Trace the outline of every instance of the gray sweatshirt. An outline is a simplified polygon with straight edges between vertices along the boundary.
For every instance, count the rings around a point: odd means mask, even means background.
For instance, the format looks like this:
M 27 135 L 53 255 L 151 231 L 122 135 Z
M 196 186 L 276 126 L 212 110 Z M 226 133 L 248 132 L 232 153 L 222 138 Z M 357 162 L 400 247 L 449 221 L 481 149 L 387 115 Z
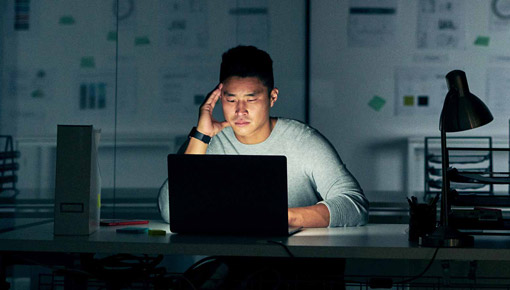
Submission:
M 363 225 L 367 223 L 369 203 L 365 197 L 358 183 L 348 170 L 331 144 L 316 130 L 298 121 L 283 118 L 279 118 L 270 135 L 263 143 L 248 145 L 239 142 L 235 136 L 232 128 L 228 127 L 224 129 L 212 139 L 206 154 L 279 155 L 287 156 L 288 186 L 288 207 L 295 207 L 310 206 L 319 203 L 326 205 L 330 213 L 330 227 Z M 160 191 L 158 203 L 163 219 L 167 222 L 169 221 L 168 206 L 168 187 L 166 181 Z

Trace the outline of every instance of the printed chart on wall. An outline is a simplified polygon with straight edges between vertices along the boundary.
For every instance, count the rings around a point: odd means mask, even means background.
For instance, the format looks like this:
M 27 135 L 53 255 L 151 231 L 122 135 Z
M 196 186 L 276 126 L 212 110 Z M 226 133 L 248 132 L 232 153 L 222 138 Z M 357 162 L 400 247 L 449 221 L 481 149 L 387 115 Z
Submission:
M 35 135 L 46 130 L 48 113 L 52 109 L 51 105 L 55 100 L 55 91 L 54 87 L 55 81 L 55 69 L 31 68 L 18 68 L 16 69 L 11 69 L 7 75 L 8 81 L 8 91 L 9 97 L 17 98 L 17 106 L 15 110 L 11 112 L 13 119 L 24 120 L 18 123 L 18 131 L 28 135 Z M 46 110 L 40 108 L 50 108 Z
M 452 49 L 465 48 L 465 5 L 464 0 L 420 0 L 418 9 L 417 36 L 417 47 L 421 49 L 429 48 Z
M 206 49 L 209 45 L 208 19 L 207 6 L 207 1 L 160 1 L 158 4 L 159 15 L 158 16 L 159 25 L 158 26 L 160 42 L 163 49 L 180 50 L 184 49 L 188 50 L 193 49 Z
M 395 40 L 396 30 L 396 24 L 397 0 L 352 0 L 349 2 L 348 35 L 348 43 L 350 47 L 378 47 L 393 44 Z
M 116 82 L 115 72 L 110 70 L 97 70 L 93 73 L 82 73 L 77 76 L 75 83 L 76 84 L 72 111 L 74 115 L 70 118 L 77 118 L 83 122 L 84 121 L 99 123 L 102 129 L 110 129 L 113 125 L 112 120 L 116 110 L 121 115 L 133 116 L 136 112 L 137 101 L 136 88 L 136 82 L 131 81 L 137 78 L 136 68 L 131 68 L 119 72 L 117 79 L 119 84 L 117 87 L 117 96 L 115 93 L 115 80 Z M 117 103 L 114 99 L 117 98 Z
M 236 36 L 236 43 L 241 44 L 248 44 L 256 46 L 262 49 L 268 49 L 269 46 L 270 32 L 269 9 L 268 8 L 267 0 L 241 0 L 243 1 L 236 0 L 232 0 L 229 12 L 231 24 L 229 25 L 232 31 L 229 33 Z
M 505 113 L 504 117 L 508 117 L 507 115 L 510 110 L 510 67 L 500 67 L 498 68 L 494 67 L 492 68 L 488 68 L 487 73 L 487 104 L 492 113 Z
M 445 80 L 445 76 L 448 71 L 448 68 L 439 68 L 433 67 L 429 68 L 423 67 L 398 67 L 395 71 L 395 115 L 428 115 L 439 116 L 447 90 L 447 85 Z

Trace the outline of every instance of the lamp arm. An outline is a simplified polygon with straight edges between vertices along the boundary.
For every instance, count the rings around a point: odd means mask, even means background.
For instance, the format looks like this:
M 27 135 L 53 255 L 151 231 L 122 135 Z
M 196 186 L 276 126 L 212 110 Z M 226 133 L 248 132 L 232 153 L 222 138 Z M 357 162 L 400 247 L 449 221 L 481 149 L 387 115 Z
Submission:
M 440 118 L 441 145 L 442 171 L 442 179 L 441 202 L 441 207 L 440 222 L 441 226 L 447 227 L 449 225 L 448 221 L 448 217 L 450 208 L 448 198 L 449 193 L 450 189 L 450 182 L 447 173 L 449 166 L 449 158 L 447 145 L 446 132 L 444 121 L 445 117 L 445 108 L 447 107 L 451 97 L 450 91 L 446 96 Z

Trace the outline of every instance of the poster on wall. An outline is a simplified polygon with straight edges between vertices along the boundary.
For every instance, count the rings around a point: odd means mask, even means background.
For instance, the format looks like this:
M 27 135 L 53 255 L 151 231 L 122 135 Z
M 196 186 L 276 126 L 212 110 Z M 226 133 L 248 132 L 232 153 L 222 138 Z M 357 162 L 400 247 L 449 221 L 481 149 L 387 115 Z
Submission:
M 506 115 L 503 117 L 508 117 L 508 112 L 510 112 L 510 67 L 489 67 L 487 70 L 487 81 L 486 79 L 487 86 L 487 90 L 486 94 L 487 98 L 487 105 L 492 113 L 503 113 Z
M 163 121 L 174 126 L 180 125 L 185 126 L 189 126 L 189 124 L 195 124 L 198 116 L 199 108 L 205 99 L 207 94 L 212 91 L 217 83 L 211 78 L 214 76 L 205 76 L 195 73 L 197 71 L 183 65 L 174 65 L 160 68 L 159 73 L 159 94 L 158 107 L 152 114 L 161 116 Z M 214 114 L 221 110 L 221 105 L 217 104 Z
M 230 35 L 235 35 L 235 40 L 237 44 L 249 45 L 253 45 L 264 50 L 269 49 L 270 32 L 271 30 L 269 16 L 269 8 L 266 0 L 245 0 L 243 1 L 231 1 L 231 7 L 229 11 L 230 19 L 231 22 L 230 27 L 232 31 Z
M 2 1 L 2 14 L 5 18 L 2 19 L 4 27 L 3 33 L 6 38 L 15 37 L 31 38 L 38 39 L 41 31 L 40 27 L 41 21 L 41 9 L 43 5 L 40 1 L 16 0 Z
M 207 49 L 209 45 L 208 16 L 208 1 L 198 0 L 170 0 L 168 1 L 159 1 L 158 4 L 158 30 L 160 43 L 163 49 L 170 49 L 178 51 L 184 51 L 192 49 Z
M 46 126 L 48 111 L 40 109 L 50 107 L 55 100 L 55 70 L 47 68 L 19 68 L 15 69 L 9 69 L 7 76 L 8 80 L 7 92 L 10 97 L 16 99 L 16 108 L 13 112 L 9 112 L 14 120 L 18 120 L 18 126 L 17 130 L 19 135 L 38 135 L 47 131 Z
M 398 67 L 395 71 L 395 115 L 407 115 L 405 116 L 420 115 L 439 116 L 441 111 L 445 96 L 448 91 L 445 76 L 449 71 L 448 68 L 415 66 L 417 67 Z
M 349 47 L 380 47 L 389 45 L 394 43 L 396 35 L 396 30 L 397 0 L 384 0 L 380 1 L 368 0 L 351 0 L 349 3 L 349 8 L 348 29 L 347 34 Z
M 466 4 L 464 0 L 420 0 L 418 4 L 417 31 L 417 48 L 422 49 L 461 49 L 465 47 L 465 6 Z
M 132 119 L 136 117 L 138 103 L 137 94 L 136 69 L 132 67 L 118 72 L 117 78 L 114 71 L 105 69 L 94 70 L 94 72 L 79 73 L 76 77 L 73 88 L 72 101 L 66 103 L 71 107 L 68 111 L 70 115 L 60 114 L 57 122 L 76 123 L 90 123 L 108 133 L 112 131 L 114 127 L 114 120 L 115 116 L 121 117 L 128 116 Z

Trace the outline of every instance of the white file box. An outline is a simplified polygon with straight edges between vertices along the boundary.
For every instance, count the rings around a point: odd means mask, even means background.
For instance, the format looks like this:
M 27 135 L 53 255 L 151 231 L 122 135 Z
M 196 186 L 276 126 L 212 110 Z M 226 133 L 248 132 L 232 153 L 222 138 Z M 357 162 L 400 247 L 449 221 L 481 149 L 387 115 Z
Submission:
M 96 231 L 99 226 L 100 213 L 101 185 L 97 156 L 97 149 L 99 141 L 100 130 L 94 130 L 93 126 L 89 125 L 58 125 L 57 136 L 57 145 L 56 168 L 54 221 L 54 235 L 88 235 Z

